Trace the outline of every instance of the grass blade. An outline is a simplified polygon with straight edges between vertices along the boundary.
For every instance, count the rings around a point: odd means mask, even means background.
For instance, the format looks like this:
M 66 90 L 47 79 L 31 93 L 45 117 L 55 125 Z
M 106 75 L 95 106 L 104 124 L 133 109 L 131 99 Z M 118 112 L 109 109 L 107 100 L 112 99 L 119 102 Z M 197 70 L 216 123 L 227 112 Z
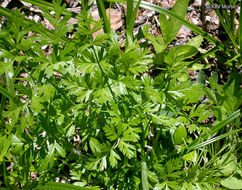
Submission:
M 208 140 L 204 142 L 198 144 L 194 146 L 188 148 L 188 149 L 193 151 L 194 150 L 199 149 L 212 143 L 222 139 L 229 136 L 242 130 L 242 129 L 237 129 L 239 130 L 234 130 L 230 132 L 224 134 Z
M 6 99 L 6 96 L 3 95 L 1 98 L 0 111 L 0 121 L 2 118 L 2 114 L 3 112 Z
M 136 15 L 138 11 L 139 5 L 140 7 L 141 0 L 139 0 L 137 4 L 136 5 L 135 9 L 133 11 L 133 0 L 131 2 L 131 0 L 127 2 L 127 11 L 126 26 L 128 35 L 131 35 L 133 38 L 133 27 L 135 22 L 136 16 Z
M 96 3 L 97 1 L 97 5 L 100 18 L 104 19 L 103 20 L 103 29 L 105 33 L 110 33 L 111 29 L 110 22 L 109 22 L 107 17 L 105 8 L 103 0 L 97 0 Z
M 128 2 L 127 0 L 127 10 L 126 21 L 126 25 L 127 29 L 130 22 L 133 10 L 133 5 L 134 7 L 133 2 L 133 0 L 129 0 Z
M 142 189 L 145 190 L 149 190 L 149 186 L 147 174 L 147 166 L 145 161 L 142 161 L 142 172 L 141 170 L 142 174 L 141 172 L 142 182 Z
M 192 146 L 193 147 L 194 147 L 198 145 L 198 143 L 204 140 L 206 140 L 210 137 L 216 133 L 225 126 L 233 121 L 240 116 L 240 109 L 238 110 L 229 116 L 224 120 L 218 123 L 207 133 L 199 136 L 199 138 L 198 138 L 191 143 L 189 145 L 186 151 L 185 152 L 184 150 L 185 154 L 189 152 L 190 152 Z
M 6 97 L 11 100 L 15 99 L 14 98 L 7 90 L 0 86 L 0 93 Z

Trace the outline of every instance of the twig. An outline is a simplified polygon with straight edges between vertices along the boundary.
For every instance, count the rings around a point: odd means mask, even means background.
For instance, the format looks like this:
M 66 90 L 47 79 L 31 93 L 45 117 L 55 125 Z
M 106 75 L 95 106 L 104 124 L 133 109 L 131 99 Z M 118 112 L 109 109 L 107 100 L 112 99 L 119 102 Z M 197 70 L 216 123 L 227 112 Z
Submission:
M 113 149 L 117 148 L 119 144 L 120 140 L 120 139 L 119 137 L 116 144 L 113 148 Z
M 160 23 L 156 16 L 154 16 L 154 18 L 156 22 L 158 27 L 160 27 Z
M 120 7 L 118 3 L 115 3 L 116 6 L 118 10 L 122 13 L 121 7 Z
M 6 0 L 2 3 L 2 7 L 6 8 L 11 1 L 12 0 Z
M 205 6 L 206 0 L 202 0 L 201 4 L 202 2 L 201 7 L 201 17 L 202 25 L 203 29 L 206 29 L 205 20 Z

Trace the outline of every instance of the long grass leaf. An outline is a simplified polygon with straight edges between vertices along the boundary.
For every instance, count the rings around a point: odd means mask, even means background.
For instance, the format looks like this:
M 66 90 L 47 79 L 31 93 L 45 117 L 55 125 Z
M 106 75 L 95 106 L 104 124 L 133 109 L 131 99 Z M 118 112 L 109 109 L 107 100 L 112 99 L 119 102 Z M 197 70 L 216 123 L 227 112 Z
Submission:
M 11 100 L 15 98 L 4 88 L 0 86 L 0 93 L 9 99 L 11 99 Z
M 240 110 L 238 110 L 232 114 L 222 121 L 218 123 L 213 127 L 212 128 L 208 133 L 201 135 L 195 140 L 191 143 L 189 144 L 187 148 L 184 152 L 185 154 L 191 150 L 191 147 L 194 147 L 202 141 L 206 140 L 210 137 L 212 136 L 225 126 L 233 121 L 240 116 Z
M 205 53 L 195 59 L 192 63 L 196 63 L 201 60 L 205 60 L 203 59 L 214 54 L 219 50 L 219 48 L 215 46 L 215 47 L 211 49 Z
M 3 95 L 1 98 L 0 111 L 0 121 L 2 119 L 2 115 L 4 108 L 6 100 L 6 96 Z
M 230 132 L 224 134 L 210 139 L 204 142 L 198 144 L 194 146 L 187 148 L 190 150 L 194 150 L 199 149 L 210 144 L 222 139 L 227 137 L 242 130 L 242 129 L 237 129 L 239 130 L 234 130 Z
M 141 178 L 142 182 L 142 189 L 145 190 L 149 190 L 149 186 L 147 174 L 147 166 L 145 161 L 142 161 L 142 169 L 141 173 L 142 171 L 141 175 L 142 179 Z
M 135 8 L 132 12 L 131 17 L 127 20 L 129 20 L 129 23 L 127 29 L 130 35 L 131 34 L 133 37 L 133 27 L 135 22 L 136 16 L 136 15 L 138 11 L 139 5 L 140 7 L 141 0 L 139 0 L 138 3 L 137 3 Z
M 127 0 L 127 8 L 126 21 L 126 25 L 127 29 L 130 22 L 133 10 L 133 5 L 134 7 L 133 2 L 133 0 L 129 0 L 128 2 Z
M 97 0 L 96 3 L 97 1 L 97 5 L 100 18 L 104 19 L 103 20 L 103 28 L 105 33 L 110 33 L 111 29 L 110 22 L 109 22 L 107 17 L 105 8 L 103 0 Z
M 215 134 L 216 133 L 225 126 L 232 122 L 233 121 L 240 116 L 240 109 L 238 110 L 229 116 L 224 120 L 220 122 L 213 127 L 211 131 L 210 131 L 206 134 L 205 134 L 204 138 L 206 138 Z

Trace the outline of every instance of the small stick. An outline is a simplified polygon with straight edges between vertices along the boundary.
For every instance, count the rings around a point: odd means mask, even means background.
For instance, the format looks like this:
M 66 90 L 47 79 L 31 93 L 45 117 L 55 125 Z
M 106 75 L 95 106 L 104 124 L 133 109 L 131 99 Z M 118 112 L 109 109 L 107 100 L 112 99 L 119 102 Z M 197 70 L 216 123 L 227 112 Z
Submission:
M 2 7 L 6 8 L 11 1 L 12 0 L 6 0 L 2 3 Z
M 206 0 L 202 0 L 201 5 L 201 16 L 202 26 L 204 30 L 206 29 L 205 16 L 205 6 Z

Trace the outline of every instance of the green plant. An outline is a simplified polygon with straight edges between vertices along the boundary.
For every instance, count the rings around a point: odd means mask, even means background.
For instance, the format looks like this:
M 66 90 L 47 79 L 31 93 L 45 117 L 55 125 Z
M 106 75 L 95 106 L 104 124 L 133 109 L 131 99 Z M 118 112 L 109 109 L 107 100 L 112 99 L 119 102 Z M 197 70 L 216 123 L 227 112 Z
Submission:
M 168 20 L 161 16 L 161 29 L 163 36 L 154 37 L 148 32 L 149 27 L 145 26 L 135 39 L 132 33 L 134 20 L 138 7 L 132 13 L 134 1 L 129 1 L 127 17 L 131 20 L 126 25 L 127 38 L 125 50 L 121 50 L 116 34 L 110 28 L 102 0 L 98 1 L 99 12 L 104 21 L 94 21 L 90 13 L 92 1 L 82 1 L 82 9 L 78 17 L 78 25 L 66 27 L 67 20 L 73 15 L 62 6 L 60 0 L 56 0 L 51 4 L 37 0 L 31 1 L 27 1 L 41 7 L 44 16 L 54 27 L 54 31 L 49 31 L 40 24 L 27 19 L 17 10 L 11 12 L 1 7 L 0 14 L 8 18 L 7 23 L 0 32 L 1 98 L 0 115 L 1 119 L 0 140 L 0 177 L 3 178 L 1 186 L 11 189 L 21 188 L 26 189 L 189 189 L 213 189 L 222 185 L 229 188 L 229 182 L 241 183 L 241 176 L 238 150 L 240 141 L 240 113 L 241 95 L 239 75 L 233 72 L 227 83 L 221 88 L 217 83 L 218 77 L 215 72 L 209 79 L 210 86 L 204 85 L 205 74 L 201 71 L 196 81 L 190 79 L 187 70 L 202 70 L 208 67 L 188 60 L 198 53 L 198 49 L 203 40 L 203 36 L 197 36 L 184 45 L 167 49 L 168 45 L 175 37 L 181 26 L 177 19 L 181 20 L 185 17 L 187 1 L 178 0 L 169 15 L 174 15 L 178 8 L 182 10 L 177 18 Z M 94 40 L 92 34 L 103 26 L 105 34 L 99 34 Z M 216 122 L 203 123 L 212 113 L 216 116 Z M 40 48 L 48 45 L 52 50 L 47 56 Z M 74 38 L 67 38 L 65 34 L 75 28 Z M 159 74 L 151 75 L 154 67 L 160 70 Z M 146 38 L 146 43 L 140 44 L 136 42 L 141 38 Z M 37 34 L 30 37 L 26 35 L 30 30 Z M 149 43 L 155 48 L 153 54 L 148 47 Z M 69 184 L 63 185 L 55 182 L 58 180 Z M 48 10 L 55 10 L 55 16 L 51 15 Z M 204 93 L 210 100 L 209 104 L 205 100 Z M 175 23 L 177 27 L 166 27 Z M 31 175 L 35 175 L 35 179 L 31 179 Z M 213 40 L 210 36 L 205 38 Z
M 232 66 L 239 66 L 241 63 L 241 22 L 241 13 L 239 19 L 239 27 L 236 31 L 235 26 L 235 10 L 231 9 L 229 15 L 227 10 L 223 10 L 223 17 L 218 10 L 215 10 L 217 15 L 219 18 L 222 25 L 230 40 L 227 40 L 226 45 L 216 39 L 203 30 L 191 23 L 184 19 L 184 16 L 180 15 L 181 11 L 176 12 L 170 11 L 158 6 L 148 2 L 142 1 L 141 0 L 140 7 L 149 9 L 158 12 L 162 15 L 165 15 L 169 16 L 170 20 L 175 20 L 175 22 L 179 22 L 192 30 L 198 34 L 201 35 L 207 40 L 215 45 L 215 48 L 214 48 L 196 60 L 202 59 L 215 53 L 220 50 L 224 55 L 222 59 L 227 65 Z M 227 6 L 235 6 L 240 1 L 229 1 L 229 5 L 228 3 Z M 184 0 L 180 8 L 185 8 L 188 1 Z M 114 2 L 119 2 L 126 3 L 126 0 L 108 0 Z M 224 5 L 226 1 L 221 1 L 220 5 Z M 209 0 L 210 5 L 214 5 L 213 1 Z M 136 0 L 134 2 L 138 4 L 139 2 Z M 159 18 L 165 19 L 163 16 Z M 241 10 L 241 2 L 240 5 L 240 12 Z

